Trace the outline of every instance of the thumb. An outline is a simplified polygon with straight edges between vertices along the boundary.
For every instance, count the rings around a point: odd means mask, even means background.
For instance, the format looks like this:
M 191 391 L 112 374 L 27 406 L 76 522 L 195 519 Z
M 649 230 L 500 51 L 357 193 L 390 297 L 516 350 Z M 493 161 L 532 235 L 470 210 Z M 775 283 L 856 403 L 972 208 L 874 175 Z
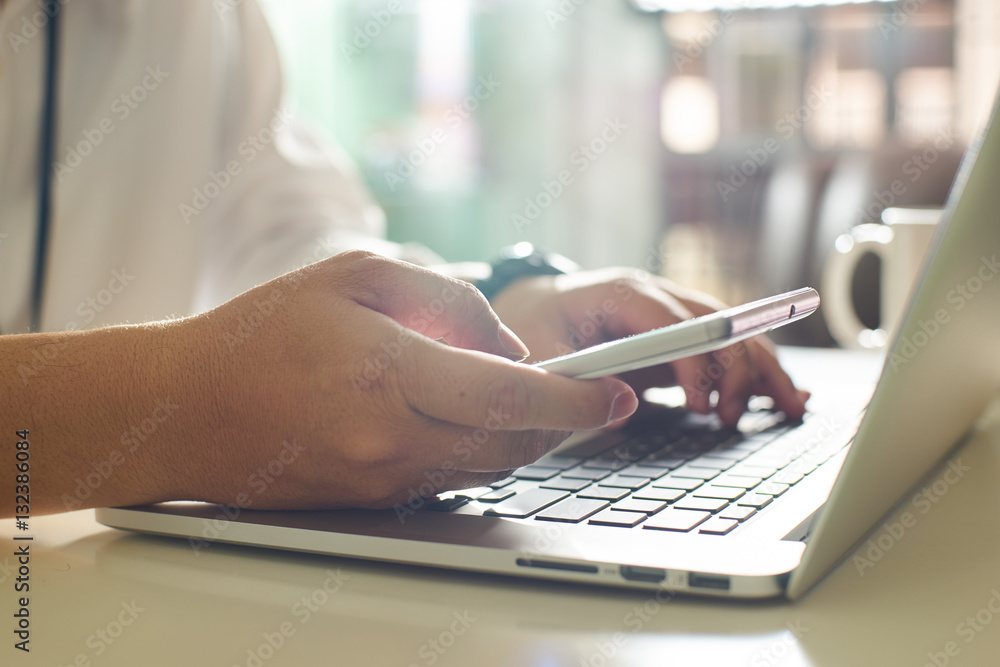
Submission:
M 356 302 L 390 317 L 402 325 L 427 337 L 440 340 L 453 347 L 485 352 L 517 360 L 525 359 L 530 354 L 523 342 L 507 327 L 502 323 L 485 298 L 473 285 L 409 263 L 368 253 L 360 253 L 351 269 L 354 273 L 352 296 Z

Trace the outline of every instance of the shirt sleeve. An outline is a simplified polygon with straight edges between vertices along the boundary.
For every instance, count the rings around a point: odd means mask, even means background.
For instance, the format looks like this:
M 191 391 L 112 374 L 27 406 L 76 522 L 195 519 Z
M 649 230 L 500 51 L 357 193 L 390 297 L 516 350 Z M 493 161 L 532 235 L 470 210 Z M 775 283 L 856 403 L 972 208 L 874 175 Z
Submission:
M 220 13 L 220 45 L 225 49 L 222 104 L 218 169 L 209 178 L 219 182 L 221 192 L 206 234 L 201 278 L 195 301 L 196 310 L 211 308 L 258 284 L 290 270 L 352 248 L 365 249 L 421 264 L 432 264 L 441 260 L 424 246 L 392 243 L 385 239 L 385 215 L 371 198 L 353 164 L 336 144 L 308 126 L 282 105 L 282 74 L 275 42 L 260 7 L 250 0 Z

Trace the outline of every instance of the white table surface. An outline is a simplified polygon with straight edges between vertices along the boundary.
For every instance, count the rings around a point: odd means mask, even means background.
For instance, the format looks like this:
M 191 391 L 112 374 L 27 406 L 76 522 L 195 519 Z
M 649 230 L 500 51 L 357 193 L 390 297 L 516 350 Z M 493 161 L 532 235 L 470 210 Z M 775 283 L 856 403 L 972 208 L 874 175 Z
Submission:
M 0 613 L 1 665 L 217 665 L 221 666 L 328 665 L 502 665 L 552 667 L 564 665 L 744 665 L 748 666 L 941 665 L 975 666 L 1000 664 L 1000 613 L 1000 571 L 1000 408 L 994 406 L 978 431 L 951 458 L 969 469 L 929 507 L 907 504 L 917 521 L 864 572 L 848 559 L 800 602 L 732 603 L 679 597 L 661 604 L 648 594 L 392 565 L 219 544 L 196 555 L 184 540 L 134 535 L 100 526 L 87 511 L 31 519 L 31 654 L 14 650 L 16 560 L 13 521 L 0 522 Z M 808 357 L 786 349 L 786 362 L 798 373 L 839 381 L 878 370 L 870 358 L 832 352 Z

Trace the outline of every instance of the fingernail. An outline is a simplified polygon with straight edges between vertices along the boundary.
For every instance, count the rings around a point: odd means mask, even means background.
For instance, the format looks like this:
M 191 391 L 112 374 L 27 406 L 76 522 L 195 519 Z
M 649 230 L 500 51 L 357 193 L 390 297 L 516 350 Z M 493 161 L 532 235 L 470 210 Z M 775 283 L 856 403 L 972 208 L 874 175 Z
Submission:
M 519 361 L 527 358 L 530 353 L 529 349 L 525 345 L 505 324 L 499 323 L 499 339 L 504 348 L 507 350 L 509 356 L 514 359 Z
M 616 422 L 624 419 L 632 414 L 638 408 L 638 400 L 635 394 L 630 390 L 624 390 L 615 397 L 612 407 L 608 423 Z

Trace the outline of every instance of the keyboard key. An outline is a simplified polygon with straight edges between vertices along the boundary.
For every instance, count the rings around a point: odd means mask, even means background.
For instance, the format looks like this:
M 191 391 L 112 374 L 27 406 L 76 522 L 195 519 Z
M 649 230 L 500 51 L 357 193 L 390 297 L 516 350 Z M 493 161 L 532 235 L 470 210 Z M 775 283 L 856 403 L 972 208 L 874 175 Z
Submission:
M 673 504 L 673 508 L 680 509 L 705 511 L 713 513 L 720 511 L 728 506 L 729 502 L 724 499 L 693 497 L 689 496 Z
M 744 459 L 749 455 L 747 452 L 740 450 L 735 450 L 728 447 L 719 446 L 708 453 L 707 455 L 714 458 L 725 459 L 733 462 L 734 464 Z
M 789 485 L 772 482 L 765 482 L 753 490 L 756 493 L 764 494 L 777 497 L 784 493 L 789 487 Z
M 651 529 L 686 532 L 708 519 L 712 515 L 708 512 L 702 511 L 692 511 L 668 508 L 651 517 L 642 526 L 647 529 Z
M 599 434 L 594 437 L 577 443 L 560 451 L 559 456 L 571 456 L 583 459 L 589 459 L 597 456 L 610 449 L 623 441 L 624 435 L 620 432 L 612 431 L 608 431 Z
M 782 470 L 777 472 L 768 479 L 768 481 L 773 482 L 791 485 L 800 481 L 804 475 L 800 473 L 787 470 Z
M 743 452 L 748 456 L 764 447 L 766 443 L 763 441 L 757 440 L 753 438 L 749 438 L 733 444 L 730 444 L 726 447 L 728 451 L 736 451 Z
M 540 511 L 535 517 L 536 520 L 542 520 L 572 523 L 577 523 L 609 506 L 607 501 L 569 497 Z
M 579 479 L 584 479 L 592 481 L 597 481 L 608 477 L 612 472 L 608 470 L 581 468 L 576 468 L 563 472 L 562 476 L 566 478 Z
M 595 469 L 611 471 L 616 471 L 626 467 L 629 463 L 629 461 L 618 459 L 593 459 L 585 462 L 581 465 L 585 469 Z
M 729 472 L 735 475 L 766 478 L 773 474 L 778 470 L 778 466 L 770 466 L 766 467 L 760 466 L 752 466 L 741 463 L 731 468 Z
M 687 492 L 681 489 L 663 488 L 648 487 L 633 493 L 632 497 L 641 500 L 649 500 L 669 502 L 673 502 L 684 496 Z
M 744 496 L 737 501 L 737 505 L 752 507 L 758 509 L 765 507 L 773 501 L 773 496 L 753 493 L 752 493 Z
M 738 475 L 725 474 L 713 479 L 712 484 L 716 486 L 737 487 L 735 488 L 749 489 L 754 488 L 762 482 L 761 477 L 753 477 Z
M 568 456 L 560 454 L 547 454 L 536 461 L 534 465 L 546 467 L 556 468 L 560 470 L 565 470 L 576 466 L 582 463 L 584 459 L 576 456 Z
M 743 461 L 745 465 L 750 466 L 766 468 L 773 468 L 777 470 L 781 469 L 794 459 L 789 455 L 774 454 L 772 455 L 763 455 L 757 454 Z
M 625 527 L 632 527 L 646 519 L 647 515 L 643 513 L 624 511 L 617 511 L 610 509 L 606 509 L 599 513 L 589 519 L 590 524 Z
M 515 495 L 513 490 L 501 488 L 486 493 L 476 498 L 479 501 L 489 503 L 495 503 L 500 502 Z
M 673 471 L 670 476 L 705 480 L 709 480 L 719 475 L 720 470 L 713 468 L 704 468 L 688 464 Z
M 524 518 L 569 496 L 565 491 L 538 488 L 526 491 L 509 498 L 486 510 L 484 514 L 491 516 L 495 516 L 515 518 Z
M 601 459 L 616 459 L 624 461 L 636 461 L 646 456 L 660 447 L 660 445 L 637 438 L 633 438 L 608 451 L 601 455 Z
M 490 488 L 497 489 L 502 488 L 511 484 L 516 481 L 514 477 L 507 477 L 507 478 L 494 482 L 488 485 Z
M 543 482 L 539 485 L 541 488 L 558 489 L 575 493 L 584 489 L 591 485 L 592 481 L 583 479 L 574 479 L 565 477 L 561 475 L 552 479 Z
M 669 454 L 665 455 L 655 455 L 652 457 L 646 459 L 643 463 L 646 465 L 673 469 L 681 466 L 686 462 L 686 458 L 680 458 L 673 454 Z
M 705 485 L 692 492 L 692 496 L 699 497 L 723 499 L 731 501 L 736 499 L 744 494 L 746 490 L 735 487 L 728 487 L 709 485 Z
M 752 507 L 746 507 L 734 505 L 727 508 L 718 514 L 719 517 L 726 519 L 732 519 L 741 522 L 756 514 L 757 510 Z
M 715 469 L 721 471 L 725 470 L 733 466 L 736 462 L 731 459 L 722 457 L 715 457 L 710 454 L 705 454 L 691 461 L 689 465 L 701 468 Z
M 617 501 L 629 495 L 629 489 L 620 488 L 597 486 L 593 486 L 577 494 L 577 497 L 597 499 L 611 501 Z
M 613 510 L 620 511 L 626 511 L 641 512 L 649 515 L 654 514 L 662 510 L 668 506 L 668 502 L 643 499 L 637 499 L 633 497 L 624 499 L 615 503 L 612 507 Z
M 682 489 L 688 491 L 693 490 L 702 485 L 703 480 L 690 478 L 679 478 L 672 475 L 668 475 L 653 482 L 651 486 L 659 488 L 667 488 Z
M 637 477 L 652 479 L 656 479 L 668 473 L 671 468 L 642 464 L 634 464 L 622 469 L 618 474 L 622 476 Z
M 650 478 L 640 477 L 635 477 L 623 476 L 620 474 L 614 474 L 598 482 L 602 486 L 607 486 L 635 490 L 644 487 L 650 482 Z
M 469 499 L 467 496 L 457 496 L 449 498 L 441 499 L 428 504 L 425 509 L 438 512 L 449 512 L 459 508 L 468 503 Z
M 512 475 L 514 478 L 522 480 L 539 481 L 547 480 L 559 474 L 560 470 L 556 468 L 551 468 L 534 465 L 528 465 L 520 468 L 514 471 Z
M 698 532 L 702 534 L 725 535 L 739 525 L 738 521 L 729 519 L 725 519 L 718 517 L 713 517 L 698 526 Z

